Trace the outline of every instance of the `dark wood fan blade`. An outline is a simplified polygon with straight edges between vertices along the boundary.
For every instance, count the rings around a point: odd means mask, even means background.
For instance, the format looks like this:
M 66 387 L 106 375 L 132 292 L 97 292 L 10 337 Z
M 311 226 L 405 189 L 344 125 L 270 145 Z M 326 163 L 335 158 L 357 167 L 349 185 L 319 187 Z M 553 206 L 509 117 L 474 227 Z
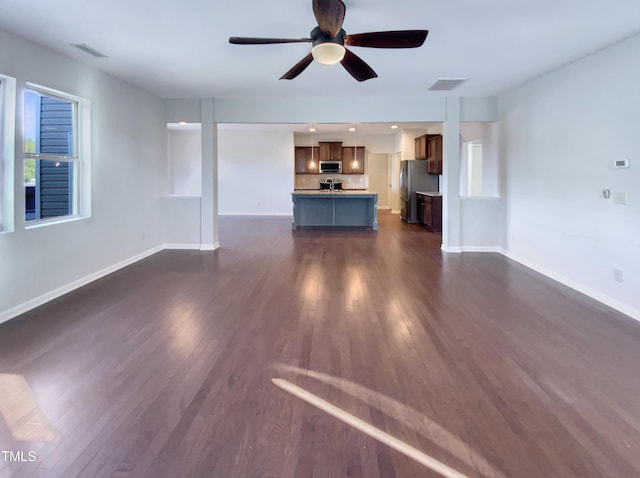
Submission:
M 341 63 L 348 72 L 357 80 L 361 82 L 373 78 L 377 77 L 377 75 L 373 69 L 359 57 L 347 49 L 344 57 Z
M 291 39 L 279 38 L 268 38 L 246 37 L 230 37 L 228 42 L 232 44 L 251 45 L 267 44 L 290 43 L 307 42 L 311 42 L 310 38 Z
M 313 0 L 313 9 L 318 25 L 323 32 L 334 38 L 340 31 L 342 27 L 346 11 L 346 7 L 342 0 Z
M 291 80 L 297 77 L 301 73 L 310 65 L 313 60 L 312 54 L 310 53 L 306 56 L 286 73 L 279 79 L 284 79 Z
M 402 31 L 389 31 L 364 33 L 349 35 L 345 35 L 345 44 L 351 46 L 379 48 L 413 48 L 422 46 L 428 34 L 428 30 L 406 30 Z

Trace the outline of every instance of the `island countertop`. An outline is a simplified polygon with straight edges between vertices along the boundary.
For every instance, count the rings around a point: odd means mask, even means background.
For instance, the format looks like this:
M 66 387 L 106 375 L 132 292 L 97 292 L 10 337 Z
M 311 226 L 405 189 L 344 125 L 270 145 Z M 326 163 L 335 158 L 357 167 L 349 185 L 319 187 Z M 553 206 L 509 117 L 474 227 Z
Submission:
M 347 189 L 339 190 L 320 190 L 317 189 L 313 190 L 296 190 L 292 192 L 292 196 L 316 197 L 320 198 L 321 197 L 351 196 L 356 197 L 373 197 L 378 194 L 367 190 L 357 190 L 355 189 L 351 190 Z

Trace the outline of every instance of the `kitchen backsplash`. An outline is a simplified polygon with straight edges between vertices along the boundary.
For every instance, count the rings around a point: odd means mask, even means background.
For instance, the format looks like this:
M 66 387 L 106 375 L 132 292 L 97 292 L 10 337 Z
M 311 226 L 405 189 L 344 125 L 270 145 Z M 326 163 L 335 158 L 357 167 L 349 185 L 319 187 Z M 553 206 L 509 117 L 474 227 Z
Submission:
M 361 175 L 329 174 L 325 175 L 321 174 L 299 174 L 295 176 L 295 189 L 320 189 L 320 182 L 329 177 L 335 180 L 341 180 L 343 188 L 348 189 L 368 189 L 369 185 L 369 177 L 367 174 Z

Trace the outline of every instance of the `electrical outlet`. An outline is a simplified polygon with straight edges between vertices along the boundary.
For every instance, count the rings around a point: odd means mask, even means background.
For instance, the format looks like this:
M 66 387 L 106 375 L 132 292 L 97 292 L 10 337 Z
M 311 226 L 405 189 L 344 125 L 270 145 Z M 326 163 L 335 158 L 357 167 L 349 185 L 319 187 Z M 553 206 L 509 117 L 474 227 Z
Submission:
M 612 194 L 614 204 L 622 205 L 626 205 L 627 201 L 626 192 L 616 191 L 615 190 Z
M 616 282 L 622 283 L 623 281 L 623 271 L 616 268 L 614 268 L 613 271 L 613 277 Z

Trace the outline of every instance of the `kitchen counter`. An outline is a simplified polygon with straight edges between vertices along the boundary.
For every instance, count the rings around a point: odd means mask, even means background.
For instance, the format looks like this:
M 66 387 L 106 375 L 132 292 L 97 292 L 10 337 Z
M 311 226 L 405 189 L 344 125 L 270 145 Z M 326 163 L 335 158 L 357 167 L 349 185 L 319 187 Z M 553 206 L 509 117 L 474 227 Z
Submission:
M 369 227 L 377 231 L 377 205 L 378 195 L 367 190 L 295 190 L 292 194 L 293 210 L 292 230 L 301 227 L 334 227 L 338 226 L 355 227 Z
M 371 196 L 373 195 L 377 196 L 377 193 L 373 193 L 367 190 L 345 189 L 339 190 L 311 189 L 307 190 L 295 190 L 291 195 L 311 196 L 316 195 L 321 196 L 332 195 L 330 194 L 341 195 Z
M 305 191 L 325 191 L 324 189 L 320 189 L 316 187 L 317 188 L 295 188 L 294 192 Z M 365 192 L 368 190 L 365 188 L 344 188 L 343 186 L 342 191 L 356 191 Z

